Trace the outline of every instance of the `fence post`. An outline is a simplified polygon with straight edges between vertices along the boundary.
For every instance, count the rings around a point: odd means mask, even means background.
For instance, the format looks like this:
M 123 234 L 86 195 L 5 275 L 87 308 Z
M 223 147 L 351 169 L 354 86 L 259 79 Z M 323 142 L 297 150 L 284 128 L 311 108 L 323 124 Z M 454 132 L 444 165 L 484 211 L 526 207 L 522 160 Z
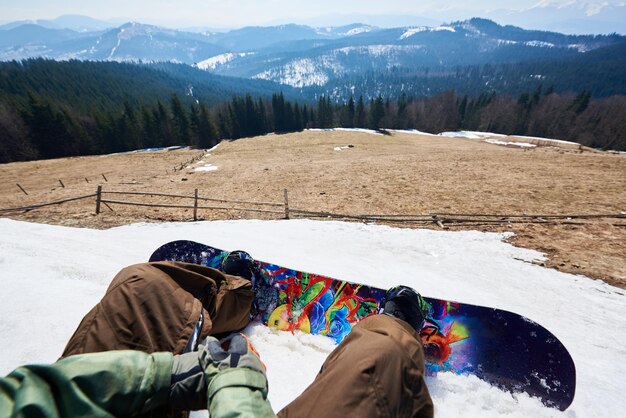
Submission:
M 285 215 L 285 219 L 290 219 L 289 214 L 288 195 L 288 190 L 286 189 L 284 189 L 284 197 Z
M 99 214 L 100 212 L 101 199 L 102 191 L 102 187 L 100 184 L 97 188 L 96 197 L 96 214 Z
M 197 217 L 198 201 L 198 190 L 196 187 L 194 197 L 194 221 L 197 221 Z

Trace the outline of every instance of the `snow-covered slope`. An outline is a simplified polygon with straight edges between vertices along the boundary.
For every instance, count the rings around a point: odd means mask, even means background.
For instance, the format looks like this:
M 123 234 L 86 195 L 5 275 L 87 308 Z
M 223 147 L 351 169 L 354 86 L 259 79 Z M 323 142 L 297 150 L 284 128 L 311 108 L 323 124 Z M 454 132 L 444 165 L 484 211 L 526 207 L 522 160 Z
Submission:
M 301 220 L 283 221 L 237 221 L 153 224 L 137 224 L 106 230 L 77 229 L 0 219 L 0 373 L 5 374 L 22 363 L 55 361 L 84 314 L 100 299 L 114 274 L 125 265 L 146 261 L 156 247 L 170 240 L 189 239 L 205 242 L 226 249 L 245 249 L 259 259 L 271 260 L 283 265 L 383 287 L 404 283 L 415 287 L 426 295 L 491 306 L 520 313 L 542 324 L 554 333 L 568 348 L 577 366 L 578 386 L 574 404 L 564 413 L 546 408 L 538 401 L 522 394 L 514 395 L 501 391 L 473 377 L 444 374 L 427 380 L 439 417 L 478 416 L 536 417 L 542 416 L 593 417 L 620 416 L 626 408 L 623 391 L 626 386 L 626 353 L 621 345 L 626 339 L 626 296 L 622 290 L 581 276 L 574 276 L 542 268 L 527 261 L 543 258 L 538 252 L 516 248 L 501 241 L 505 235 L 474 232 L 456 232 L 403 229 L 352 223 Z M 273 331 L 259 325 L 251 325 L 247 330 L 268 368 L 271 401 L 276 411 L 295 398 L 313 379 L 327 354 L 333 349 L 332 341 L 324 337 Z

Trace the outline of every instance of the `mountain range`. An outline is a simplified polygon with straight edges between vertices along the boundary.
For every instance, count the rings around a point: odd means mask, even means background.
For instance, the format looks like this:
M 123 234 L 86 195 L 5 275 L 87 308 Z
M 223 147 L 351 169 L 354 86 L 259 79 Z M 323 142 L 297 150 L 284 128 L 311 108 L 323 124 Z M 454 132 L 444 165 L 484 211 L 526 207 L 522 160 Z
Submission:
M 186 64 L 218 75 L 273 82 L 300 89 L 314 89 L 313 94 L 323 92 L 328 94 L 330 88 L 344 92 L 336 98 L 341 99 L 355 90 L 355 85 L 367 83 L 364 79 L 386 77 L 380 84 L 392 85 L 400 80 L 401 86 L 394 87 L 393 93 L 404 92 L 405 76 L 427 78 L 458 71 L 459 67 L 492 65 L 503 66 L 536 64 L 548 61 L 577 62 L 592 52 L 626 42 L 626 35 L 570 35 L 500 25 L 491 20 L 476 18 L 435 26 L 416 26 L 385 28 L 359 23 L 333 27 L 316 27 L 292 24 L 267 27 L 249 27 L 223 32 L 204 30 L 200 32 L 177 30 L 133 22 L 110 28 L 102 28 L 109 23 L 78 16 L 53 21 L 22 22 L 0 26 L 0 61 L 20 60 L 37 57 L 59 60 L 108 61 L 142 63 L 168 62 Z M 382 93 L 371 89 L 365 95 L 370 97 Z M 60 28 L 71 24 L 84 30 Z M 618 72 L 624 63 L 620 61 L 617 65 Z M 527 76 L 533 77 L 532 67 Z

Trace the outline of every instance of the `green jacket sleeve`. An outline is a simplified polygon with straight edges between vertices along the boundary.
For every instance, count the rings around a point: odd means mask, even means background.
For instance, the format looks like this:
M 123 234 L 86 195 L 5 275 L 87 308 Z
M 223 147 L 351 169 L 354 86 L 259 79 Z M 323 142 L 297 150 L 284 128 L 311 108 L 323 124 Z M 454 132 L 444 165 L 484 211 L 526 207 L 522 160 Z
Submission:
M 0 418 L 16 416 L 67 417 L 78 416 L 104 417 L 119 416 L 131 416 L 168 404 L 172 364 L 172 353 L 155 353 L 151 355 L 135 351 L 113 351 L 106 352 L 73 356 L 63 359 L 52 365 L 33 365 L 20 367 L 4 378 L 0 379 Z
M 266 376 L 258 371 L 242 367 L 221 371 L 208 380 L 208 405 L 211 418 L 229 418 L 276 417 L 267 398 L 268 390 Z M 211 376 L 211 370 L 206 375 Z

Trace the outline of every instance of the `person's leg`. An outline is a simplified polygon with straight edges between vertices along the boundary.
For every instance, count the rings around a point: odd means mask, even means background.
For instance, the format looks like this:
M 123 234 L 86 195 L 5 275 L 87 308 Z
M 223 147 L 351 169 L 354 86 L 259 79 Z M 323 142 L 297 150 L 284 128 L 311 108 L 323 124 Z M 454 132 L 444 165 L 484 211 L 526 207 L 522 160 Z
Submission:
M 403 321 L 388 315 L 374 315 L 363 320 L 354 326 L 351 332 L 327 358 L 314 382 L 297 398 L 277 414 L 280 418 L 295 417 L 433 417 L 433 405 L 424 378 L 424 354 L 419 335 L 413 328 Z
M 203 320 L 199 336 L 200 340 L 211 334 L 239 330 L 247 325 L 251 306 L 254 295 L 249 281 L 238 277 L 226 275 L 214 269 L 194 264 L 166 262 L 137 264 L 123 269 L 116 275 L 103 298 L 84 318 L 66 346 L 63 357 L 75 354 L 113 350 L 132 349 L 146 352 L 169 351 L 178 354 L 183 352 L 202 314 Z

